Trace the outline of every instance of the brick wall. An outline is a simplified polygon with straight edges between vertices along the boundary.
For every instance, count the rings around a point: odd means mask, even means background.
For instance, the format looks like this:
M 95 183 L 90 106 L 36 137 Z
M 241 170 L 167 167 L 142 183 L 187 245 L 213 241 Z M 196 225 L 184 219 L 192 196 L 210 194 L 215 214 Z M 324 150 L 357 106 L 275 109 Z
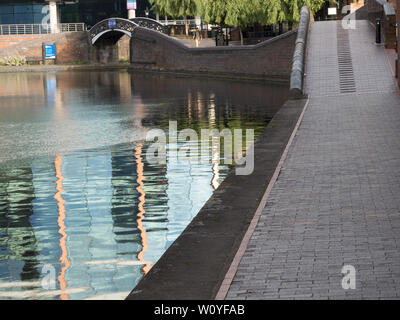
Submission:
M 57 50 L 57 62 L 60 64 L 67 64 L 77 62 L 89 62 L 89 55 L 90 45 L 88 41 L 88 34 L 85 32 L 76 32 L 72 33 L 65 33 L 30 36 L 1 36 L 0 40 L 5 38 L 10 44 L 0 49 L 0 58 L 9 56 L 16 57 L 24 57 L 28 59 L 41 59 L 42 55 L 42 43 L 55 43 Z
M 378 12 L 382 10 L 382 6 L 375 0 L 369 0 L 367 1 L 368 11 L 369 13 L 376 12 Z
M 142 28 L 136 28 L 131 43 L 131 62 L 133 67 L 139 68 L 172 71 L 204 72 L 240 75 L 253 75 L 279 79 L 289 79 L 293 54 L 297 31 L 292 31 L 280 36 L 253 46 L 233 47 L 193 48 L 188 48 L 183 45 L 177 40 L 154 31 Z
M 355 11 L 356 19 L 359 20 L 368 20 L 368 7 L 366 3 L 365 5 L 361 7 Z
M 386 17 L 385 26 L 385 31 L 384 29 L 385 35 L 385 48 L 390 49 L 396 49 L 397 44 L 396 33 L 396 16 L 394 15 L 392 16 Z
M 118 63 L 119 59 L 119 48 L 118 43 L 116 44 L 113 42 L 108 41 L 104 41 L 98 40 L 95 45 L 91 47 L 91 51 L 90 62 L 94 64 L 114 64 Z
M 66 33 L 64 39 L 60 39 L 60 41 L 56 42 L 57 46 L 57 62 L 60 64 L 66 64 L 76 62 L 89 62 L 89 56 L 90 46 L 87 33 L 85 32 L 79 32 L 75 33 Z
M 388 0 L 390 1 L 382 0 L 367 0 L 368 15 L 368 19 L 375 25 L 377 17 L 381 20 L 381 28 L 382 41 L 387 49 L 395 49 L 397 41 L 396 40 L 396 29 L 395 27 L 396 23 L 396 19 L 395 15 L 385 15 L 384 6 L 385 3 L 390 3 L 395 8 L 397 7 L 396 0 Z
M 15 45 L 20 43 L 23 42 L 31 40 L 40 39 L 41 35 L 20 35 L 16 36 L 10 35 L 0 35 L 0 49 Z
M 130 42 L 131 38 L 127 35 L 125 35 L 118 41 L 117 46 L 118 44 L 118 58 L 119 60 L 123 59 L 129 61 L 130 51 Z
M 386 2 L 391 3 L 396 9 L 397 4 L 397 0 L 366 0 L 364 1 L 368 7 L 368 11 L 370 12 L 374 12 L 381 11 L 382 9 L 382 3 Z

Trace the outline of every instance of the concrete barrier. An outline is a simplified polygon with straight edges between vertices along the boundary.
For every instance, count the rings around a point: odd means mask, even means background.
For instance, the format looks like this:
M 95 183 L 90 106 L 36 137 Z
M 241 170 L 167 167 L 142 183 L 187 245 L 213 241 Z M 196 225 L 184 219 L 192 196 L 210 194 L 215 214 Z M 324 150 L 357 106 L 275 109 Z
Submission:
M 310 9 L 305 5 L 301 10 L 299 25 L 297 34 L 297 38 L 295 42 L 295 48 L 293 56 L 292 63 L 290 79 L 290 88 L 289 97 L 292 99 L 296 99 L 303 98 L 303 88 L 305 64 L 305 57 L 307 44 L 307 40 L 309 31 L 310 23 L 312 19 L 312 15 Z

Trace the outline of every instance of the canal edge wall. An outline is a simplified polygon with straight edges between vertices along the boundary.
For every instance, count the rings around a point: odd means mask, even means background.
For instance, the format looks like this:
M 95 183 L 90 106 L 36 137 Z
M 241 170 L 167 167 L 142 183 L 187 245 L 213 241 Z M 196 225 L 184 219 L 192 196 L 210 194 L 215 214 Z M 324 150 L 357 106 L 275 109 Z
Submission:
M 233 169 L 196 216 L 183 232 L 153 267 L 141 280 L 128 296 L 126 300 L 161 299 L 183 300 L 188 299 L 219 299 L 224 298 L 231 281 L 241 259 L 241 246 L 246 245 L 246 237 L 252 229 L 260 204 L 264 199 L 269 186 L 279 173 L 279 164 L 300 122 L 308 101 L 303 94 L 306 47 L 308 34 L 313 17 L 308 7 L 303 7 L 296 42 L 296 49 L 293 53 L 293 61 L 290 65 L 290 97 L 273 118 L 255 143 L 254 172 L 248 176 L 236 176 Z
M 297 36 L 297 29 L 254 45 L 248 46 L 232 46 L 197 48 L 191 48 L 186 46 L 179 40 L 156 31 L 144 28 L 136 27 L 131 39 L 124 37 L 113 45 L 108 44 L 104 48 L 90 45 L 90 40 L 87 32 L 82 32 L 41 35 L 34 37 L 28 37 L 22 36 L 14 37 L 15 43 L 11 42 L 9 46 L 0 49 L 0 59 L 11 56 L 25 59 L 39 63 L 42 58 L 42 43 L 55 43 L 57 52 L 57 64 L 53 67 L 28 65 L 12 68 L 13 72 L 66 70 L 95 68 L 102 69 L 107 66 L 117 67 L 120 57 L 119 53 L 130 51 L 131 64 L 119 64 L 121 69 L 138 70 L 165 73 L 176 73 L 189 75 L 249 80 L 257 80 L 288 83 L 290 78 L 292 60 Z M 96 63 L 97 59 L 109 61 L 105 57 L 112 58 L 107 64 Z M 9 72 L 9 67 L 0 66 L 0 73 Z
M 279 81 L 289 81 L 291 70 L 291 66 L 297 33 L 297 29 L 286 33 L 255 45 L 247 46 L 230 46 L 199 48 L 189 48 L 178 40 L 153 30 L 137 27 L 132 34 L 130 56 L 131 68 L 138 70 L 149 70 L 163 72 L 172 72 L 189 73 L 193 75 L 200 74 L 234 76 L 238 78 L 260 78 Z
M 238 176 L 233 169 L 191 222 L 151 269 L 139 282 L 126 299 L 131 300 L 180 300 L 215 299 L 236 254 L 249 227 L 261 200 L 275 172 L 284 151 L 295 128 L 306 103 L 306 99 L 291 99 L 284 104 L 265 129 L 261 136 L 256 141 L 254 147 L 254 170 L 252 174 L 247 176 Z

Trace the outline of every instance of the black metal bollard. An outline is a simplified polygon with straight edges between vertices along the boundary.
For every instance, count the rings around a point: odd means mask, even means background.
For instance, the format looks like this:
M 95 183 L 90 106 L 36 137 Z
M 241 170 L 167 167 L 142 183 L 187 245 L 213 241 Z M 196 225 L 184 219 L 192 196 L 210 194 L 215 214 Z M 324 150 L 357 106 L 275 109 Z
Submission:
M 382 19 L 378 18 L 376 20 L 376 43 L 379 44 L 381 43 L 381 20 Z

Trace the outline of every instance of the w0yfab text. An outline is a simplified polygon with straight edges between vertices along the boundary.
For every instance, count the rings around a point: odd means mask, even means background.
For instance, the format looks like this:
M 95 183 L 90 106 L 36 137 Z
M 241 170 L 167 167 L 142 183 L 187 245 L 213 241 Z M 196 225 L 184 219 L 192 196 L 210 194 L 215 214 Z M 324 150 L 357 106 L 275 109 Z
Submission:
M 162 304 L 158 307 L 155 307 L 154 314 L 157 315 L 176 315 L 180 316 L 184 318 L 191 313 L 195 313 L 201 315 L 245 315 L 245 305 L 231 305 L 227 304 L 221 305 L 212 305 L 214 304 L 207 305 L 201 304 L 203 305 L 198 305 L 194 308 L 187 307 L 183 306 L 169 306 Z

